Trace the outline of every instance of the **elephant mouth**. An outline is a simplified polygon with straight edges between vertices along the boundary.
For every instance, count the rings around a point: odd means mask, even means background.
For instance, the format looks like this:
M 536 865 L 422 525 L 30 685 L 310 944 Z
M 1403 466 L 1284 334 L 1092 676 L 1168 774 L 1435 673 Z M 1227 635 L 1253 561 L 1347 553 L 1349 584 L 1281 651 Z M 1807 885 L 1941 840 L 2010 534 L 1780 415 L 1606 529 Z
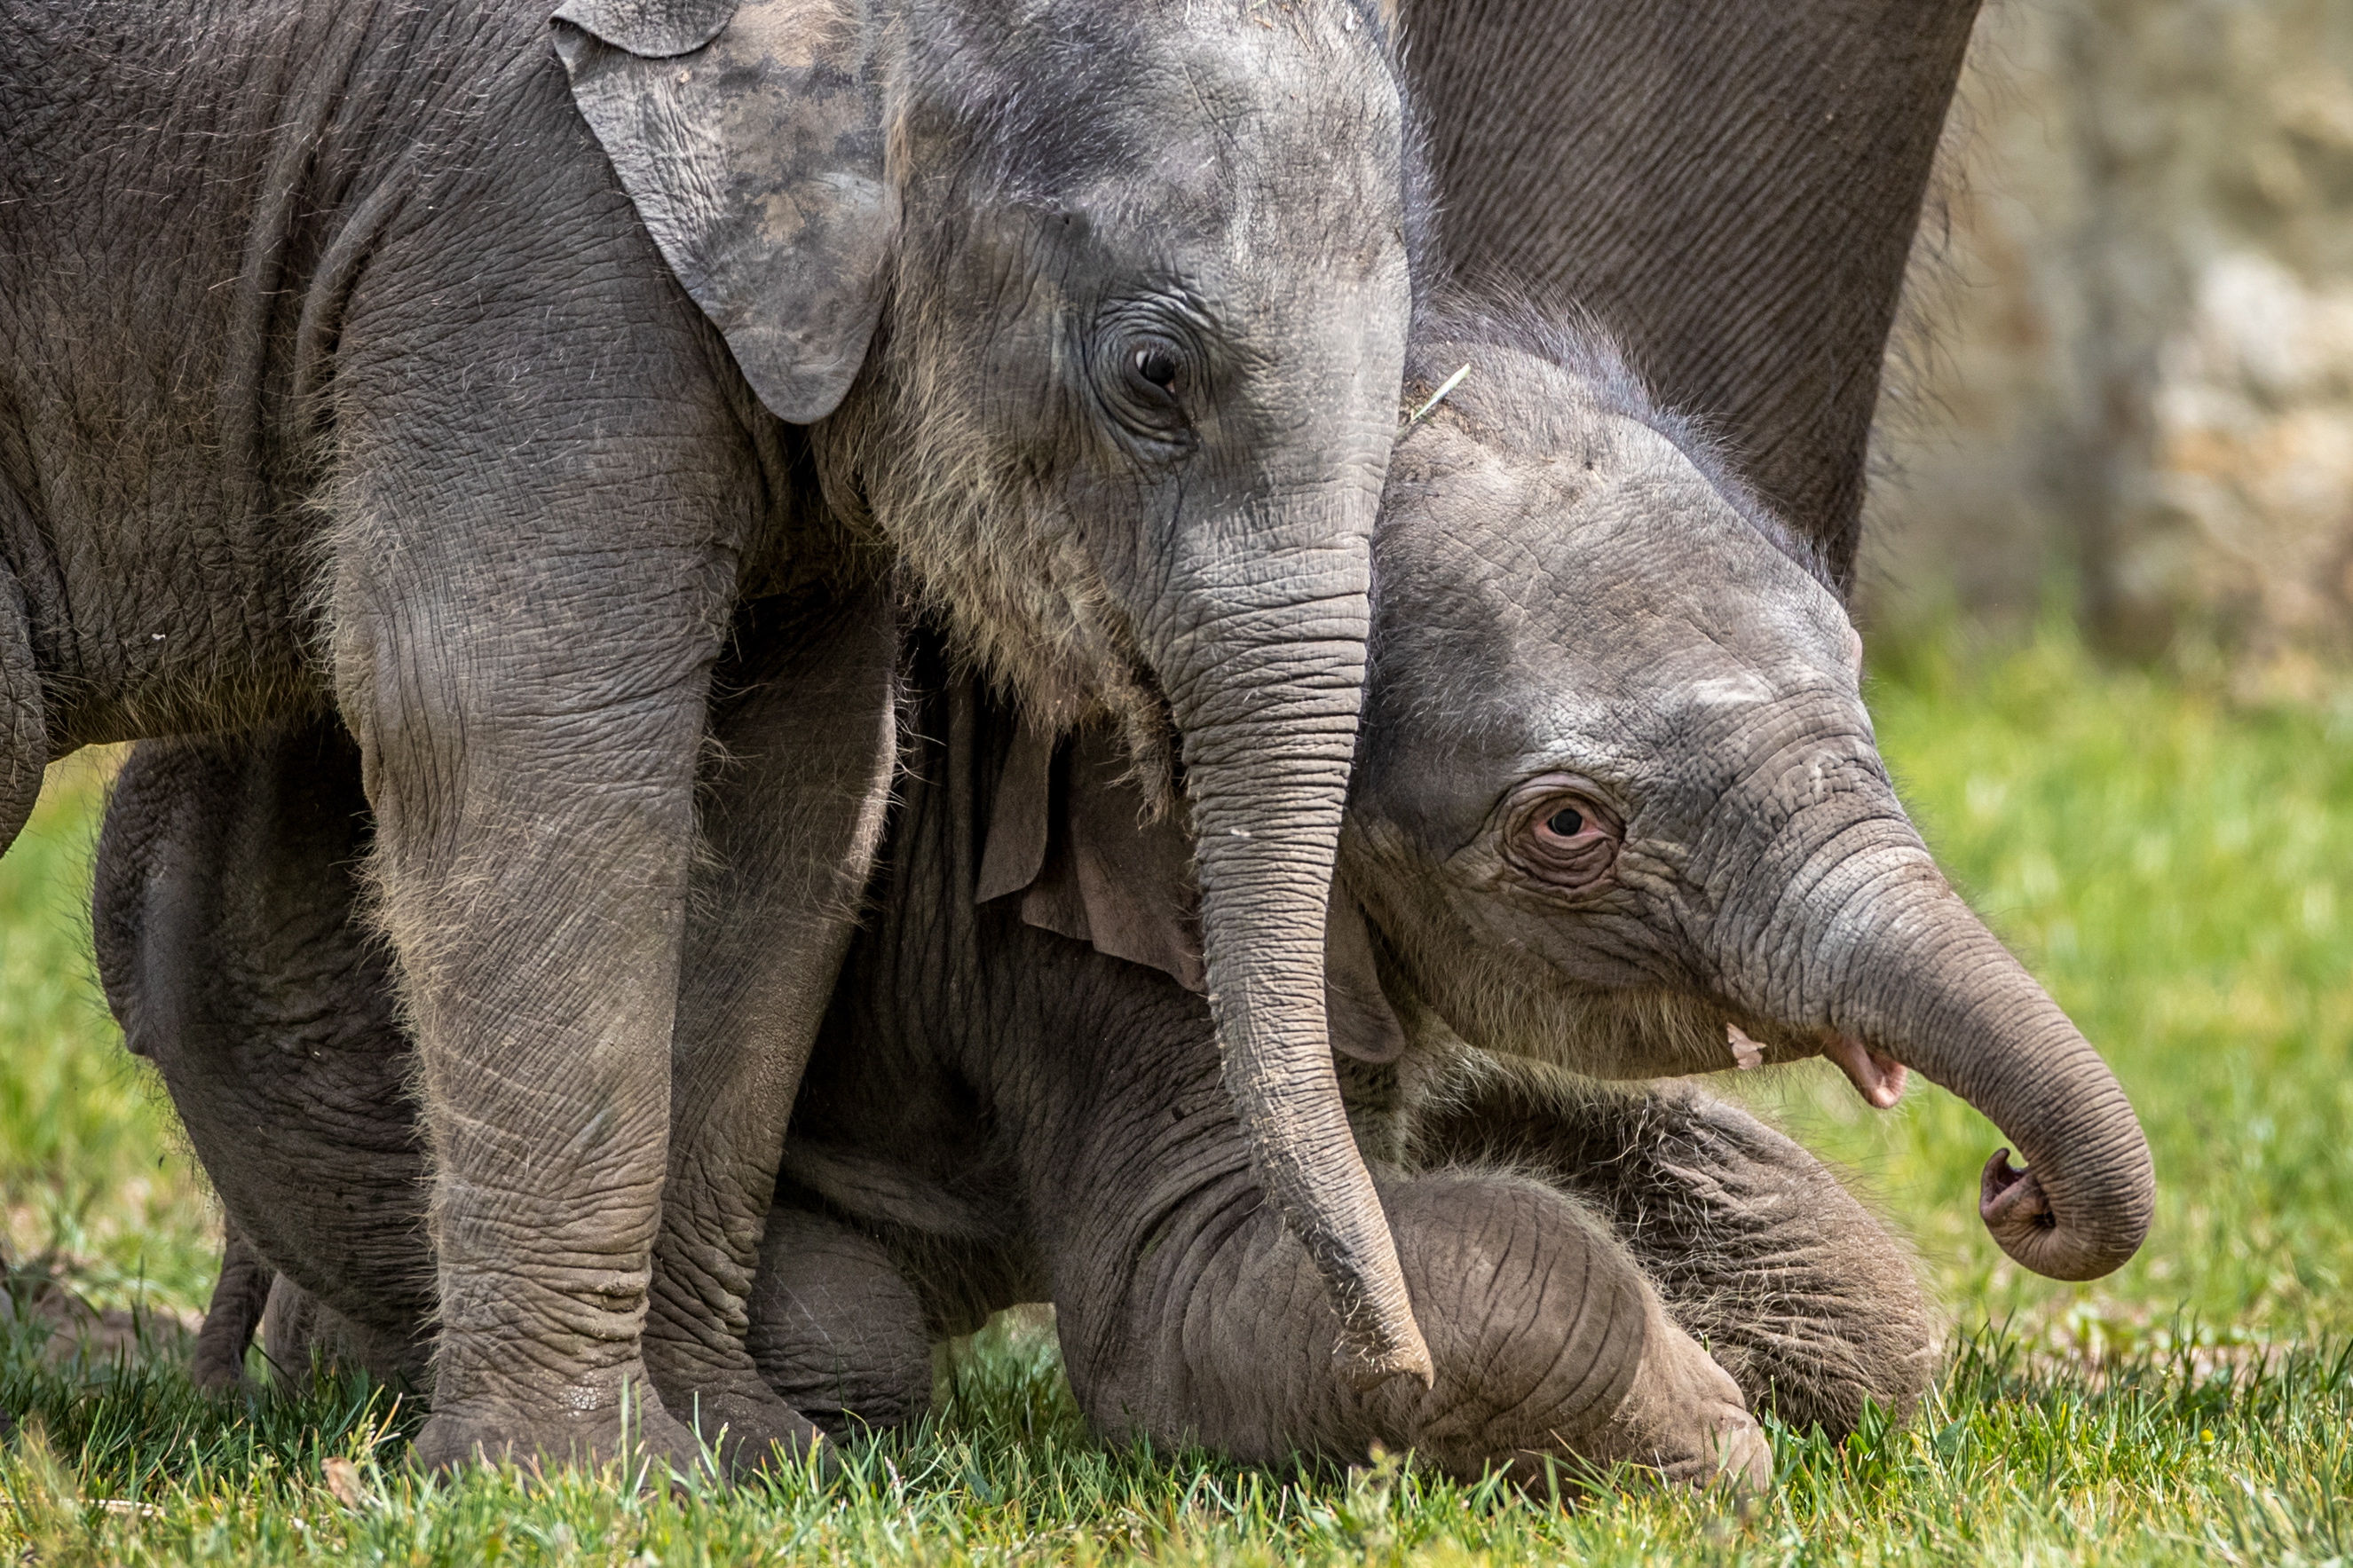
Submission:
M 1584 984 L 1498 984 L 1434 989 L 1423 984 L 1419 965 L 1402 962 L 1396 940 L 1384 935 L 1377 946 L 1377 985 L 1408 1018 L 1421 1020 L 1405 1030 L 1409 1038 L 1431 1023 L 1472 1047 L 1543 1061 L 1581 1076 L 1611 1080 L 1641 1080 L 1697 1076 L 1794 1063 L 1819 1057 L 1833 1062 L 1868 1107 L 1884 1111 L 1900 1103 L 1911 1076 L 1905 1063 L 1859 1035 L 1822 1025 L 1786 1023 L 1753 1011 L 1706 989 L 1672 985 L 1651 987 Z
M 1899 1102 L 1908 1084 L 1908 1072 L 1904 1064 L 1853 1035 L 1824 1029 L 1801 1041 L 1768 1053 L 1778 1062 L 1817 1054 L 1837 1065 L 1866 1104 L 1876 1110 L 1890 1110 Z M 1736 1021 L 1726 1021 L 1726 1035 L 1735 1067 L 1745 1070 L 1766 1064 L 1769 1048 L 1746 1032 Z

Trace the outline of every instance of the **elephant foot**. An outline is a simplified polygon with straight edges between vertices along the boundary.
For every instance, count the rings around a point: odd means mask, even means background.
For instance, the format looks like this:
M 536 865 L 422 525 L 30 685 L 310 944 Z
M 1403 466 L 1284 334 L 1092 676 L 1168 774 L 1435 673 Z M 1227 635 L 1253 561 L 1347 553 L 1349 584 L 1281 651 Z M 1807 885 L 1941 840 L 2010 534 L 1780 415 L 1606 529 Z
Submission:
M 625 1381 L 621 1398 L 607 1398 L 607 1390 L 578 1389 L 585 1408 L 568 1410 L 487 1399 L 453 1409 L 436 1409 L 412 1445 L 412 1461 L 433 1474 L 448 1474 L 475 1464 L 512 1462 L 533 1471 L 565 1467 L 596 1467 L 618 1460 L 629 1470 L 644 1466 L 643 1485 L 661 1486 L 673 1475 L 688 1476 L 702 1468 L 706 1451 L 694 1434 L 670 1415 L 643 1376 Z
M 1625 1462 L 1656 1469 L 1668 1482 L 1702 1488 L 1721 1484 L 1760 1493 L 1770 1487 L 1773 1468 L 1769 1441 L 1748 1408 L 1738 1384 L 1696 1341 L 1667 1319 L 1655 1297 L 1647 1300 L 1643 1352 L 1630 1386 L 1601 1433 L 1585 1449 L 1589 1457 L 1606 1463 Z
M 822 1467 L 830 1471 L 834 1458 L 821 1431 L 761 1381 L 755 1372 L 740 1377 L 698 1384 L 691 1394 L 679 1394 L 672 1401 L 702 1443 L 717 1450 L 729 1475 L 799 1466 L 814 1449 Z

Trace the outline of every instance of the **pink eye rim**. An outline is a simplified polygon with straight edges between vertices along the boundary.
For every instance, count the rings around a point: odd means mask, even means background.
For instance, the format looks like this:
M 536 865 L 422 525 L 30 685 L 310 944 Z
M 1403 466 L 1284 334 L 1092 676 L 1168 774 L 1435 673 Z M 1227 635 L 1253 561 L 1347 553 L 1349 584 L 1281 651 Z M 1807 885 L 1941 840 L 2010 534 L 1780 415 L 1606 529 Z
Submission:
M 1619 814 L 1601 799 L 1598 787 L 1579 775 L 1546 774 L 1520 784 L 1505 803 L 1503 858 L 1522 875 L 1553 891 L 1586 894 L 1609 884 L 1624 831 Z
M 1554 838 L 1565 840 L 1574 839 L 1588 830 L 1590 820 L 1577 805 L 1559 805 L 1549 816 L 1541 817 L 1537 830 Z

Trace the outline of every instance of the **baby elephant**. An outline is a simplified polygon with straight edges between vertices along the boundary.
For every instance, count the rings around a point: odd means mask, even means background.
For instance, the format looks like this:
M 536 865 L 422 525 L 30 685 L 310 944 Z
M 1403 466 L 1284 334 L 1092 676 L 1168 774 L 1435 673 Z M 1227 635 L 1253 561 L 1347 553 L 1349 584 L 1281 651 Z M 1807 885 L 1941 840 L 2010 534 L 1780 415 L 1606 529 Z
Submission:
M 1178 981 L 1100 950 L 1132 943 L 1138 924 L 1075 941 L 1040 927 L 1094 919 L 1156 881 L 1113 748 L 1084 736 L 1039 774 L 979 696 L 955 689 L 918 705 L 907 787 L 887 864 L 797 1100 L 754 1301 L 749 1344 L 765 1377 L 820 1424 L 902 1422 L 929 1405 L 933 1343 L 1018 1300 L 1053 1300 L 1072 1389 L 1106 1436 L 1197 1442 L 1258 1462 L 1302 1450 L 1359 1460 L 1377 1443 L 1461 1477 L 1502 1466 L 1525 1482 L 1625 1461 L 1682 1479 L 1767 1480 L 1770 1460 L 1752 1409 L 1848 1430 L 1868 1400 L 1906 1413 L 1931 1373 L 1933 1322 L 1901 1248 L 1812 1157 L 1745 1112 L 1679 1085 L 1620 1088 L 1472 1049 L 1427 1027 L 1382 1061 L 1344 1060 L 1340 1077 L 1433 1357 L 1436 1380 L 1355 1391 L 1332 1373 L 1338 1328 L 1301 1249 L 1260 1194 L 1244 1131 L 1227 1108 L 1208 1011 Z M 1052 813 L 1036 879 L 1018 896 L 985 899 L 1030 805 L 1042 794 Z
M 1898 1246 L 1810 1155 L 1740 1110 L 1678 1085 L 1620 1088 L 1471 1049 L 1427 1029 L 1382 1064 L 1345 1060 L 1340 1080 L 1375 1170 L 1439 1373 L 1431 1388 L 1399 1381 L 1360 1394 L 1330 1373 L 1338 1329 L 1306 1259 L 1259 1194 L 1205 1007 L 1177 979 L 1039 926 L 1049 900 L 1080 911 L 1099 873 L 1149 881 L 1155 836 L 1139 832 L 1113 747 L 1086 735 L 1033 775 L 1035 741 L 919 639 L 905 780 L 883 871 L 802 1088 L 747 1326 L 752 1357 L 777 1393 L 827 1426 L 896 1425 L 929 1407 L 934 1344 L 1020 1300 L 1054 1300 L 1074 1391 L 1098 1429 L 1271 1462 L 1297 1449 L 1356 1459 L 1379 1443 L 1460 1476 L 1500 1466 L 1541 1487 L 1547 1470 L 1632 1463 L 1690 1480 L 1770 1474 L 1754 1408 L 1844 1432 L 1868 1400 L 1906 1412 L 1932 1371 L 1932 1321 Z M 200 1373 L 227 1382 L 268 1301 L 268 1352 L 282 1367 L 319 1354 L 416 1383 L 425 1375 L 424 1268 L 397 1032 L 380 1016 L 317 1005 L 369 973 L 331 967 L 362 952 L 289 918 L 292 888 L 233 931 L 248 965 L 232 973 L 149 962 L 118 994 L 201 997 L 208 1039 L 240 1007 L 246 1055 L 185 1089 L 186 1050 L 155 1049 L 198 1137 L 231 1200 L 231 1255 L 200 1350 Z M 143 754 L 118 795 L 119 821 L 174 803 L 170 866 L 237 848 L 237 804 L 268 802 L 267 772 L 332 741 L 277 737 L 199 789 L 197 765 L 237 761 L 215 742 Z M 1039 875 L 1018 895 L 983 900 L 985 868 L 1018 847 L 1038 782 L 1054 806 Z M 190 949 L 153 917 L 124 937 L 150 960 Z M 280 931 L 326 965 L 270 945 Z
M 919 635 L 904 700 L 908 754 L 881 870 L 797 1109 L 744 1340 L 768 1382 L 812 1415 L 903 1419 L 928 1398 L 928 1343 L 1014 1300 L 1054 1300 L 1074 1390 L 1103 1431 L 1208 1442 L 1245 1458 L 1409 1447 L 1449 1472 L 1629 1461 L 1684 1478 L 1766 1473 L 1755 1408 L 1845 1429 L 1868 1400 L 1906 1410 L 1929 1375 L 1931 1323 L 1899 1248 L 1811 1158 L 1741 1112 L 1682 1088 L 1611 1089 L 1594 1080 L 1714 1069 L 1824 1050 L 1883 1100 L 1907 1061 L 1981 1102 L 2031 1155 L 2031 1173 L 1989 1164 L 1982 1208 L 2003 1245 L 2046 1272 L 2097 1273 L 2128 1257 L 2147 1220 L 2147 1149 L 2105 1068 L 1937 878 L 1887 786 L 1857 694 L 1850 627 L 1808 558 L 1593 342 L 1471 320 L 1424 340 L 1421 387 L 1470 373 L 1398 447 L 1378 542 L 1380 631 L 1325 962 L 1347 1128 L 1374 1166 L 1436 1375 L 1359 1390 L 1332 1372 L 1341 1331 L 1309 1257 L 1262 1199 L 1255 1152 L 1223 1093 L 1180 837 L 1143 826 L 1114 744 L 1089 732 L 1058 750 L 959 679 Z M 280 1272 L 272 1353 L 299 1353 L 320 1332 L 371 1365 L 411 1358 L 429 1316 L 402 1038 L 356 918 L 349 873 L 365 831 L 354 770 L 336 736 L 143 746 L 124 774 L 100 856 L 100 964 L 133 1047 L 156 1058 L 253 1262 L 224 1285 L 216 1356 L 250 1330 L 262 1268 Z M 749 636 L 717 733 L 737 756 L 794 742 L 762 716 L 797 638 Z M 760 820 L 719 769 L 704 807 L 722 842 Z

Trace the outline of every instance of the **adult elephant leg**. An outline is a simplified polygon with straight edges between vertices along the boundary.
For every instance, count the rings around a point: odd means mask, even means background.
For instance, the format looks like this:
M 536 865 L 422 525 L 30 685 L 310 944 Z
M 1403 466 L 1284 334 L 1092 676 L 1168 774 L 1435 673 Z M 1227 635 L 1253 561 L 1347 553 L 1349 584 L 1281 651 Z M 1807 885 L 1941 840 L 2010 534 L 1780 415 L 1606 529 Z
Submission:
M 754 616 L 740 641 L 749 660 L 721 670 L 720 688 L 735 692 L 712 716 L 719 760 L 701 795 L 703 846 L 693 884 L 673 1068 L 670 1155 L 647 1335 L 647 1363 L 672 1412 L 749 1461 L 810 1439 L 814 1428 L 765 1381 L 746 1342 L 748 1304 L 793 1099 L 852 931 L 885 816 L 895 758 L 897 637 L 889 594 L 881 588 Z
M 1606 1215 L 1683 1328 L 1705 1343 L 1755 1406 L 1841 1436 L 1857 1426 L 1867 1401 L 1901 1420 L 1913 1410 L 1936 1369 L 1936 1320 L 1903 1247 L 1810 1152 L 1741 1110 L 1680 1083 L 1627 1089 L 1575 1079 L 1534 1065 L 1502 1062 L 1434 1097 L 1413 1133 L 1419 1154 L 1433 1163 L 1485 1160 L 1536 1174 Z
M 931 1407 L 933 1383 L 932 1341 L 921 1299 L 881 1242 L 823 1213 L 779 1202 L 767 1217 L 761 1266 L 751 1302 L 750 1350 L 761 1374 L 778 1394 L 831 1432 L 857 1426 L 888 1428 L 920 1419 Z
M 1870 432 L 1885 346 L 1942 127 L 1960 71 L 1979 0 L 1811 0 L 1804 5 L 1724 5 L 1706 0 L 1405 0 L 1406 58 L 1430 139 L 1442 246 L 1468 275 L 1514 279 L 1524 290 L 1576 302 L 1618 337 L 1665 405 L 1702 416 L 1725 437 L 1732 467 L 1822 551 L 1842 591 L 1853 583 Z

